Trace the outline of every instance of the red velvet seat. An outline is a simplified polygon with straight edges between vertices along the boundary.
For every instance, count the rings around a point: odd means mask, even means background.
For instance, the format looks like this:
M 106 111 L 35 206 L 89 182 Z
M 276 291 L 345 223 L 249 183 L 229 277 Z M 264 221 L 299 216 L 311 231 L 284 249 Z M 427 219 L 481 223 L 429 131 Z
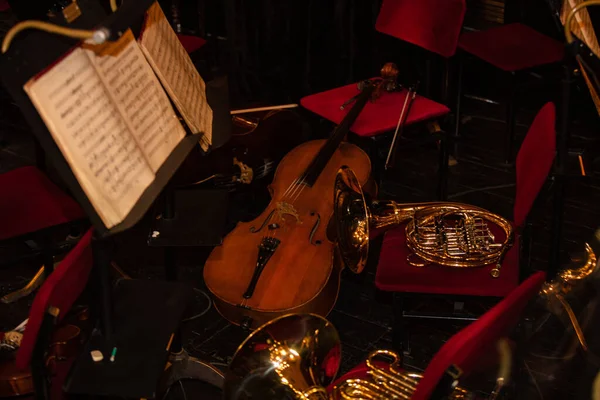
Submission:
M 479 268 L 468 268 L 462 269 L 433 265 L 420 268 L 409 265 L 406 260 L 410 252 L 406 244 L 405 225 L 404 225 L 387 233 L 384 238 L 376 275 L 376 285 L 379 290 L 387 291 L 413 293 L 426 293 L 452 295 L 465 295 L 503 297 L 516 287 L 519 282 L 519 236 L 517 235 L 514 245 L 508 252 L 502 265 L 500 276 L 496 278 L 491 278 L 490 271 L 494 266 L 490 265 Z M 490 228 L 498 240 L 503 240 L 505 236 L 502 230 L 495 226 Z
M 465 15 L 466 7 L 464 0 L 384 0 L 377 18 L 375 29 L 380 32 L 413 44 L 444 57 L 450 57 L 455 53 L 463 20 Z
M 425 370 L 421 379 L 411 399 L 430 399 L 440 381 L 448 368 L 455 366 L 462 370 L 463 376 L 467 376 L 478 368 L 483 355 L 493 353 L 495 344 L 502 338 L 507 336 L 515 327 L 528 303 L 539 291 L 545 279 L 545 273 L 539 272 L 530 277 L 507 295 L 505 298 L 474 322 L 450 338 L 435 355 Z M 368 379 L 367 368 L 363 362 L 345 375 L 334 382 L 328 389 L 331 391 L 335 385 L 347 379 L 353 378 Z
M 507 90 L 506 104 L 507 108 L 507 133 L 504 158 L 507 164 L 513 163 L 517 102 L 518 98 L 515 93 L 517 87 L 516 74 L 520 72 L 543 66 L 561 62 L 564 57 L 564 46 L 561 42 L 539 32 L 526 25 L 518 23 L 512 23 L 481 31 L 465 32 L 460 36 L 458 46 L 462 51 L 486 62 L 501 70 L 511 74 Z M 460 106 L 462 93 L 462 58 L 460 58 L 456 112 L 456 120 L 455 135 L 459 136 Z
M 397 125 L 401 110 L 406 98 L 407 90 L 396 92 L 385 92 L 374 102 L 368 102 L 350 128 L 350 131 L 363 138 L 371 138 L 386 132 L 393 132 Z M 320 116 L 338 125 L 349 111 L 351 105 L 340 111 L 340 106 L 359 93 L 356 83 L 336 88 L 304 97 L 300 102 L 302 106 Z M 405 122 L 406 126 L 420 122 L 432 121 L 449 113 L 449 109 L 444 105 L 433 101 L 421 96 L 416 96 Z M 448 162 L 448 155 L 445 135 L 442 131 L 440 135 L 432 136 L 441 139 L 439 163 L 438 168 L 438 199 L 444 199 L 446 194 L 446 178 Z M 374 165 L 377 152 L 374 148 L 375 144 L 373 140 L 369 140 L 367 146 L 370 151 L 370 156 Z M 378 179 L 377 172 L 379 168 L 376 164 L 373 169 L 376 181 Z
M 408 249 L 405 237 L 405 225 L 386 232 L 384 237 L 376 273 L 375 284 L 378 289 L 399 293 L 426 293 L 452 295 L 503 297 L 518 285 L 520 272 L 520 232 L 538 194 L 545 182 L 554 162 L 556 145 L 555 122 L 555 107 L 553 103 L 547 103 L 537 114 L 527 134 L 517 157 L 517 176 L 515 201 L 513 211 L 513 224 L 516 233 L 515 242 L 503 261 L 500 275 L 497 279 L 490 276 L 491 266 L 470 269 L 452 268 L 435 265 L 428 265 L 420 268 L 412 266 L 407 262 Z M 489 227 L 499 240 L 503 239 L 500 227 Z M 396 310 L 399 321 L 403 318 L 403 310 Z M 395 329 L 401 327 L 395 324 Z
M 76 202 L 53 183 L 39 170 L 31 165 L 0 174 L 0 188 L 3 194 L 0 199 L 0 240 L 8 239 L 66 223 L 85 217 L 83 210 Z
M 202 47 L 206 42 L 206 40 L 202 38 L 196 36 L 180 34 L 177 34 L 179 40 L 187 52 L 188 54 L 192 53 Z
M 381 97 L 374 102 L 368 102 L 350 129 L 354 133 L 363 137 L 372 137 L 394 129 L 398 121 L 400 110 L 408 91 L 404 90 L 400 92 L 383 93 Z M 340 111 L 340 106 L 347 100 L 359 93 L 356 84 L 351 84 L 301 98 L 301 106 L 334 123 L 339 124 L 347 113 L 349 108 Z M 434 119 L 448 114 L 450 110 L 445 106 L 421 96 L 417 96 L 411 108 L 406 121 L 407 126 L 415 123 Z
M 48 393 L 40 393 L 46 389 L 37 385 L 40 381 L 35 375 L 43 379 L 44 372 L 43 350 L 47 346 L 55 324 L 60 322 L 70 310 L 74 303 L 81 294 L 86 286 L 93 263 L 91 243 L 93 231 L 91 228 L 59 264 L 56 269 L 46 280 L 35 297 L 29 313 L 29 318 L 23 336 L 21 344 L 17 352 L 16 364 L 19 369 L 26 369 L 30 367 L 33 375 L 37 399 L 48 395 Z M 60 370 L 53 381 L 53 394 L 61 392 L 63 382 L 56 382 L 57 377 L 66 378 L 66 371 Z M 54 316 L 49 313 L 50 309 L 59 313 Z
M 500 69 L 509 72 L 522 70 L 561 61 L 564 56 L 564 45 L 560 42 L 536 31 L 528 26 L 518 23 L 512 23 L 489 29 L 484 31 L 466 32 L 461 35 L 458 44 L 460 49 L 485 61 Z

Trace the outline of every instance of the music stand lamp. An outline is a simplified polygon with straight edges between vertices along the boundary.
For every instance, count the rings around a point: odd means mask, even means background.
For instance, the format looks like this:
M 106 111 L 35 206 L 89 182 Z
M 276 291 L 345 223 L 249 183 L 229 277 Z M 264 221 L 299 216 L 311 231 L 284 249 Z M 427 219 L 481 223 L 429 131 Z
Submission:
M 99 329 L 95 330 L 82 353 L 75 362 L 65 386 L 67 393 L 140 398 L 152 398 L 156 396 L 158 382 L 163 373 L 167 361 L 170 340 L 176 331 L 186 306 L 192 295 L 191 286 L 180 283 L 132 279 L 120 280 L 113 293 L 109 273 L 115 234 L 126 231 L 137 223 L 148 211 L 188 155 L 198 144 L 198 135 L 188 135 L 180 141 L 156 173 L 155 179 L 138 200 L 123 221 L 110 229 L 106 227 L 85 193 L 40 116 L 23 89 L 24 84 L 32 77 L 48 67 L 78 43 L 79 39 L 70 39 L 42 31 L 33 30 L 16 38 L 8 52 L 3 55 L 0 66 L 0 75 L 5 86 L 22 111 L 46 154 L 69 189 L 94 226 L 94 232 L 91 239 L 93 268 L 94 316 L 100 321 Z M 87 30 L 104 27 L 109 40 L 116 40 L 133 25 L 138 24 L 154 0 L 123 2 L 118 11 L 108 15 L 96 0 L 78 0 L 81 15 L 69 27 Z M 93 350 L 101 350 L 105 357 L 105 362 L 94 362 L 89 354 Z M 118 348 L 117 361 L 112 363 L 108 360 L 114 347 Z M 56 24 L 65 26 L 65 21 L 56 20 Z
M 477 318 L 465 314 L 456 304 L 461 304 L 465 298 L 470 299 L 478 297 L 503 298 L 519 285 L 520 278 L 528 267 L 528 254 L 522 254 L 522 250 L 528 250 L 530 237 L 526 231 L 526 219 L 541 189 L 545 183 L 555 158 L 555 107 L 553 103 L 547 103 L 538 113 L 527 134 L 517 157 L 517 184 L 514 208 L 513 223 L 515 230 L 515 239 L 513 245 L 504 258 L 499 278 L 491 278 L 490 273 L 492 265 L 476 268 L 453 268 L 432 264 L 421 267 L 414 267 L 408 263 L 407 258 L 410 253 L 406 243 L 405 224 L 386 232 L 382 243 L 375 279 L 375 286 L 380 290 L 393 293 L 393 307 L 394 317 L 392 331 L 394 346 L 400 351 L 410 351 L 408 322 L 408 318 L 423 318 L 472 320 Z M 415 312 L 405 311 L 405 299 L 420 294 L 426 294 L 429 298 L 433 295 L 448 298 L 455 303 L 454 312 L 449 314 Z M 490 226 L 491 231 L 499 240 L 504 234 L 497 226 Z
M 502 339 L 510 334 L 517 324 L 529 301 L 535 297 L 545 280 L 545 272 L 537 272 L 522 283 L 501 301 L 485 313 L 476 321 L 464 328 L 449 339 L 438 351 L 423 372 L 415 391 L 410 395 L 410 399 L 416 400 L 425 399 L 445 399 L 449 395 L 448 388 L 452 389 L 452 383 L 465 377 L 477 370 L 486 354 L 494 352 L 494 347 Z M 370 380 L 366 364 L 362 363 L 334 382 L 328 389 L 330 392 L 335 385 L 348 379 L 363 379 Z M 497 381 L 502 388 L 510 377 L 499 374 Z

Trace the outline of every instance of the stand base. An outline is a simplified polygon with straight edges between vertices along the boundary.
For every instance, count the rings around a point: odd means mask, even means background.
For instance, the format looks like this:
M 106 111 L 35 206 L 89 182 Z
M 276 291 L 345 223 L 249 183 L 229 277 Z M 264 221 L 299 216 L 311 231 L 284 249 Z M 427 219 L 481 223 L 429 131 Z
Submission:
M 210 364 L 190 356 L 184 349 L 179 353 L 171 353 L 169 360 L 171 365 L 166 369 L 159 386 L 159 398 L 174 384 L 181 380 L 198 380 L 209 384 L 221 390 L 223 389 L 224 381 L 224 374 L 219 370 Z
M 114 312 L 114 334 L 107 337 L 98 331 L 94 332 L 73 366 L 65 387 L 67 393 L 97 396 L 114 396 L 130 398 L 155 398 L 159 380 L 164 371 L 168 356 L 168 345 L 179 324 L 186 306 L 192 295 L 191 287 L 185 284 L 146 280 L 121 280 L 115 289 L 114 296 L 117 306 Z M 93 362 L 90 352 L 97 349 L 103 353 L 103 361 Z M 114 348 L 117 348 L 114 361 L 109 361 Z

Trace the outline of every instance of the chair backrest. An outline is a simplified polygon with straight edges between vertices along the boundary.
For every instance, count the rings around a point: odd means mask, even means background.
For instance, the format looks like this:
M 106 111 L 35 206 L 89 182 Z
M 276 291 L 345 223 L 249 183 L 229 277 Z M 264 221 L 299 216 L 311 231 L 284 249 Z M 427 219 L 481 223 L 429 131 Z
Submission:
M 526 305 L 539 291 L 541 286 L 544 282 L 546 276 L 544 272 L 538 272 L 530 277 L 514 290 L 505 298 L 470 325 L 463 329 L 446 342 L 436 354 L 424 372 L 415 392 L 411 399 L 415 400 L 422 399 L 429 399 L 435 388 L 447 369 L 453 365 L 461 369 L 464 374 L 468 374 L 476 368 L 483 354 L 487 351 L 494 351 L 497 341 L 509 334 L 516 325 Z
M 521 227 L 530 211 L 533 204 L 546 180 L 554 162 L 556 151 L 556 130 L 555 126 L 556 112 L 554 103 L 550 102 L 544 105 L 537 114 L 527 133 L 516 158 L 516 193 L 513 212 L 513 219 L 516 226 Z
M 444 57 L 449 57 L 455 54 L 466 8 L 464 0 L 384 0 L 381 7 L 375 26 L 376 30 L 421 47 Z
M 18 368 L 24 369 L 29 365 L 38 337 L 39 332 L 46 313 L 51 306 L 60 309 L 58 317 L 59 321 L 65 316 L 86 286 L 93 263 L 91 244 L 93 229 L 89 229 L 77 244 L 58 265 L 56 269 L 47 278 L 36 295 L 30 310 L 29 317 L 17 355 L 16 362 Z

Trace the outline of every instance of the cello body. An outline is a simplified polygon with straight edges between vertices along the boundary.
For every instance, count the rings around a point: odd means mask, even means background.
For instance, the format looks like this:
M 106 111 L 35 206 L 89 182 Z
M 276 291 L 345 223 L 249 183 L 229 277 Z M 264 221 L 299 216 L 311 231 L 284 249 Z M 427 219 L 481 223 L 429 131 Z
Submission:
M 284 157 L 276 170 L 273 182 L 269 187 L 271 200 L 267 208 L 253 221 L 240 223 L 226 237 L 222 245 L 214 248 L 204 266 L 204 279 L 213 296 L 215 305 L 220 314 L 232 323 L 253 329 L 278 316 L 289 313 L 314 313 L 325 316 L 329 313 L 335 303 L 339 289 L 341 265 L 336 256 L 335 245 L 328 233 L 328 226 L 333 213 L 333 191 L 335 178 L 339 168 L 345 165 L 353 169 L 361 185 L 366 185 L 370 178 L 371 168 L 370 160 L 366 153 L 355 145 L 343 142 L 335 149 L 326 165 L 312 186 L 294 185 L 302 171 L 306 169 L 325 144 L 327 140 L 313 140 L 300 145 Z M 249 287 L 257 268 L 261 244 L 270 237 L 279 242 L 265 264 L 249 297 Z

